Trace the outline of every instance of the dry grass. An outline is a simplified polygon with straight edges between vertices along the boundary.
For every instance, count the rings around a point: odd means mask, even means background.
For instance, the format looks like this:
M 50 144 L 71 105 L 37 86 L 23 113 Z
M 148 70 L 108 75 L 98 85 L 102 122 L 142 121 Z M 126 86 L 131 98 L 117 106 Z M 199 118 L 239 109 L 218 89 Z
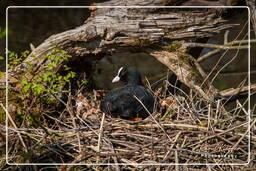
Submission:
M 58 116 L 43 112 L 40 119 L 42 124 L 35 129 L 33 127 L 22 129 L 13 127 L 8 130 L 9 141 L 8 142 L 9 162 L 26 163 L 61 163 L 84 164 L 91 164 L 92 166 L 84 166 L 79 169 L 89 168 L 97 170 L 111 169 L 120 170 L 125 168 L 130 169 L 147 169 L 151 168 L 160 169 L 160 167 L 166 169 L 199 169 L 206 168 L 214 170 L 223 170 L 237 168 L 234 166 L 223 166 L 215 163 L 221 163 L 223 164 L 234 163 L 242 164 L 247 162 L 248 154 L 248 114 L 245 108 L 246 101 L 243 105 L 237 100 L 236 107 L 229 110 L 224 110 L 221 101 L 209 103 L 201 100 L 197 98 L 192 100 L 193 94 L 185 94 L 182 91 L 183 96 L 168 94 L 164 86 L 155 92 L 162 110 L 153 112 L 146 120 L 132 121 L 124 120 L 105 115 L 100 111 L 98 106 L 101 99 L 104 95 L 106 91 L 94 91 L 85 95 L 79 94 L 73 97 L 69 95 L 69 101 L 64 109 L 58 112 Z M 196 166 L 180 166 L 176 163 L 184 164 L 199 163 L 212 163 L 213 166 L 200 165 Z M 251 136 L 252 152 L 252 157 L 255 157 L 255 148 L 256 136 Z M 57 168 L 67 170 L 78 169 L 78 166 L 61 166 Z M 114 166 L 94 166 L 96 164 L 114 164 Z M 249 168 L 254 167 L 255 163 L 251 162 Z M 251 121 L 251 126 L 255 125 L 255 119 Z M 163 166 L 163 164 L 173 164 L 170 166 Z M 42 168 L 36 165 L 37 169 Z M 6 166 L 2 165 L 3 170 Z

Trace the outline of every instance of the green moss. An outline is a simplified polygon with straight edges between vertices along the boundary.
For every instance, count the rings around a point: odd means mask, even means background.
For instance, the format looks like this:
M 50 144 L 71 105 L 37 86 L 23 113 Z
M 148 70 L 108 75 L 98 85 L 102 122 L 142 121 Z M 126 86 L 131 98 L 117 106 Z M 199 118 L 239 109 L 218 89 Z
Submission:
M 149 39 L 139 39 L 135 41 L 135 45 L 136 44 L 138 48 L 144 47 L 148 47 L 153 44 L 152 43 Z
M 180 57 L 178 58 L 185 62 L 189 62 L 190 58 L 188 55 L 182 54 L 177 56 Z
M 174 41 L 173 43 L 167 46 L 164 46 L 163 48 L 168 51 L 171 52 L 176 52 L 180 49 L 182 45 L 181 42 L 177 41 Z

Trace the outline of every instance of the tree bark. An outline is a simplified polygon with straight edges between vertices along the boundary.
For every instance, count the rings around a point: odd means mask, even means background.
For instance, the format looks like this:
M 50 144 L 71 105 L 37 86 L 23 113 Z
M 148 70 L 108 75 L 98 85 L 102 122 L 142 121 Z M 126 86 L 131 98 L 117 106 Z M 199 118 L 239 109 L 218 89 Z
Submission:
M 209 82 L 206 78 L 201 68 L 194 59 L 190 56 L 182 54 L 167 52 L 169 51 L 153 51 L 149 53 L 162 63 L 167 66 L 170 70 L 174 72 L 180 81 L 189 87 L 195 90 L 198 94 L 199 95 L 205 99 L 211 101 L 213 101 L 218 92 Z
M 214 87 L 209 84 L 205 78 L 196 60 L 182 61 L 178 55 L 174 53 L 165 51 L 155 51 L 157 45 L 163 46 L 168 42 L 172 42 L 176 40 L 209 37 L 225 29 L 232 27 L 234 24 L 225 24 L 225 20 L 217 16 L 215 10 L 199 9 L 190 10 L 165 8 L 164 9 L 154 8 L 119 8 L 102 8 L 99 6 L 115 6 L 119 5 L 126 6 L 144 5 L 148 6 L 172 4 L 178 1 L 160 0 L 147 1 L 145 0 L 137 0 L 133 1 L 125 0 L 121 1 L 117 0 L 113 0 L 108 2 L 97 4 L 97 7 L 90 7 L 91 15 L 82 26 L 52 36 L 45 40 L 42 44 L 35 48 L 22 65 L 18 67 L 19 71 L 26 62 L 33 64 L 36 72 L 40 72 L 48 61 L 43 58 L 42 56 L 52 51 L 56 46 L 65 50 L 72 56 L 74 61 L 77 58 L 83 58 L 88 61 L 97 60 L 108 54 L 119 52 L 136 51 L 143 51 L 146 49 L 151 49 L 150 54 L 163 63 L 178 76 L 181 82 L 192 88 L 208 100 L 213 98 L 217 91 Z M 177 67 L 177 62 L 181 64 Z
M 41 67 L 44 61 L 41 57 L 42 56 L 48 53 L 57 46 L 62 48 L 75 57 L 81 57 L 85 58 L 93 55 L 108 54 L 130 50 L 137 46 L 146 46 L 156 42 L 160 42 L 163 39 L 173 40 L 191 38 L 209 37 L 224 29 L 232 27 L 232 25 L 224 24 L 225 21 L 221 18 L 216 16 L 214 11 L 209 11 L 201 9 L 193 11 L 175 11 L 170 9 L 160 10 L 156 8 L 147 8 L 141 9 L 135 8 L 102 8 L 96 7 L 89 18 L 86 20 L 84 25 L 68 31 L 51 36 L 35 49 L 26 60 Z M 155 0 L 148 3 L 142 0 L 130 1 L 111 1 L 106 3 L 98 4 L 98 6 L 103 5 L 159 5 L 167 3 L 167 0 Z M 36 61 L 35 56 L 39 57 Z

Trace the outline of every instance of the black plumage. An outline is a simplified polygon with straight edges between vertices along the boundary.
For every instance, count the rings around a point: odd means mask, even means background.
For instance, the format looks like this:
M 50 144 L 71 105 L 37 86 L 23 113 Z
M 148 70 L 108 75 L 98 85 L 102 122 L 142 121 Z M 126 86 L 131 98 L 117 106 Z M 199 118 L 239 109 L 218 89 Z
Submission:
M 116 82 L 121 81 L 125 82 L 125 86 L 119 89 L 110 92 L 105 96 L 101 102 L 100 107 L 101 110 L 107 114 L 109 114 L 113 116 L 114 117 L 119 117 L 124 119 L 141 118 L 145 118 L 149 115 L 148 113 L 149 111 L 151 114 L 153 111 L 155 101 L 154 96 L 144 87 L 142 83 L 140 74 L 133 68 L 129 67 L 123 67 L 119 69 L 118 74 L 113 80 L 112 82 Z M 139 101 L 139 99 L 143 104 L 143 106 Z M 135 95 L 138 99 L 134 98 Z M 146 111 L 145 106 L 146 107 L 148 111 Z

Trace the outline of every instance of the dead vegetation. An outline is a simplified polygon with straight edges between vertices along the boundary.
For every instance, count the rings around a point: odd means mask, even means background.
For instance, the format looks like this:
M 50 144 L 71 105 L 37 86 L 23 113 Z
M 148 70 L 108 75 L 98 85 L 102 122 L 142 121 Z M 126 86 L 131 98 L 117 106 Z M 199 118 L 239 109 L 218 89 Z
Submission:
M 159 102 L 160 107 L 160 111 L 156 111 L 144 120 L 132 121 L 115 118 L 104 114 L 99 109 L 99 102 L 106 92 L 101 90 L 91 92 L 86 94 L 79 93 L 73 96 L 69 94 L 65 107 L 53 116 L 51 111 L 41 113 L 40 119 L 40 124 L 36 127 L 31 125 L 26 128 L 17 128 L 12 121 L 10 113 L 9 117 L 10 125 L 8 129 L 8 161 L 11 163 L 47 163 L 51 164 L 58 163 L 70 163 L 75 165 L 71 166 L 60 166 L 60 168 L 70 170 L 81 167 L 76 165 L 87 164 L 81 168 L 90 168 L 96 170 L 112 169 L 119 170 L 126 168 L 129 169 L 147 169 L 151 167 L 156 168 L 162 167 L 171 169 L 188 168 L 190 166 L 178 166 L 177 163 L 187 164 L 200 163 L 211 163 L 217 165 L 207 166 L 214 170 L 229 168 L 230 169 L 236 166 L 222 166 L 215 163 L 227 164 L 230 163 L 243 164 L 247 163 L 249 146 L 248 147 L 249 139 L 248 132 L 255 124 L 256 119 L 248 120 L 249 116 L 245 108 L 246 100 L 242 105 L 238 100 L 235 107 L 229 110 L 224 110 L 223 103 L 221 100 L 211 103 L 193 96 L 192 92 L 186 93 L 177 87 L 173 86 L 179 91 L 176 95 L 170 94 L 167 89 L 169 82 L 163 82 L 163 86 L 154 92 Z M 252 150 L 256 150 L 254 148 L 256 137 L 251 135 Z M 205 165 L 194 167 L 200 169 L 207 167 Z M 256 165 L 252 161 L 251 165 Z M 104 166 L 95 166 L 98 164 Z M 35 166 L 39 168 L 42 166 Z

